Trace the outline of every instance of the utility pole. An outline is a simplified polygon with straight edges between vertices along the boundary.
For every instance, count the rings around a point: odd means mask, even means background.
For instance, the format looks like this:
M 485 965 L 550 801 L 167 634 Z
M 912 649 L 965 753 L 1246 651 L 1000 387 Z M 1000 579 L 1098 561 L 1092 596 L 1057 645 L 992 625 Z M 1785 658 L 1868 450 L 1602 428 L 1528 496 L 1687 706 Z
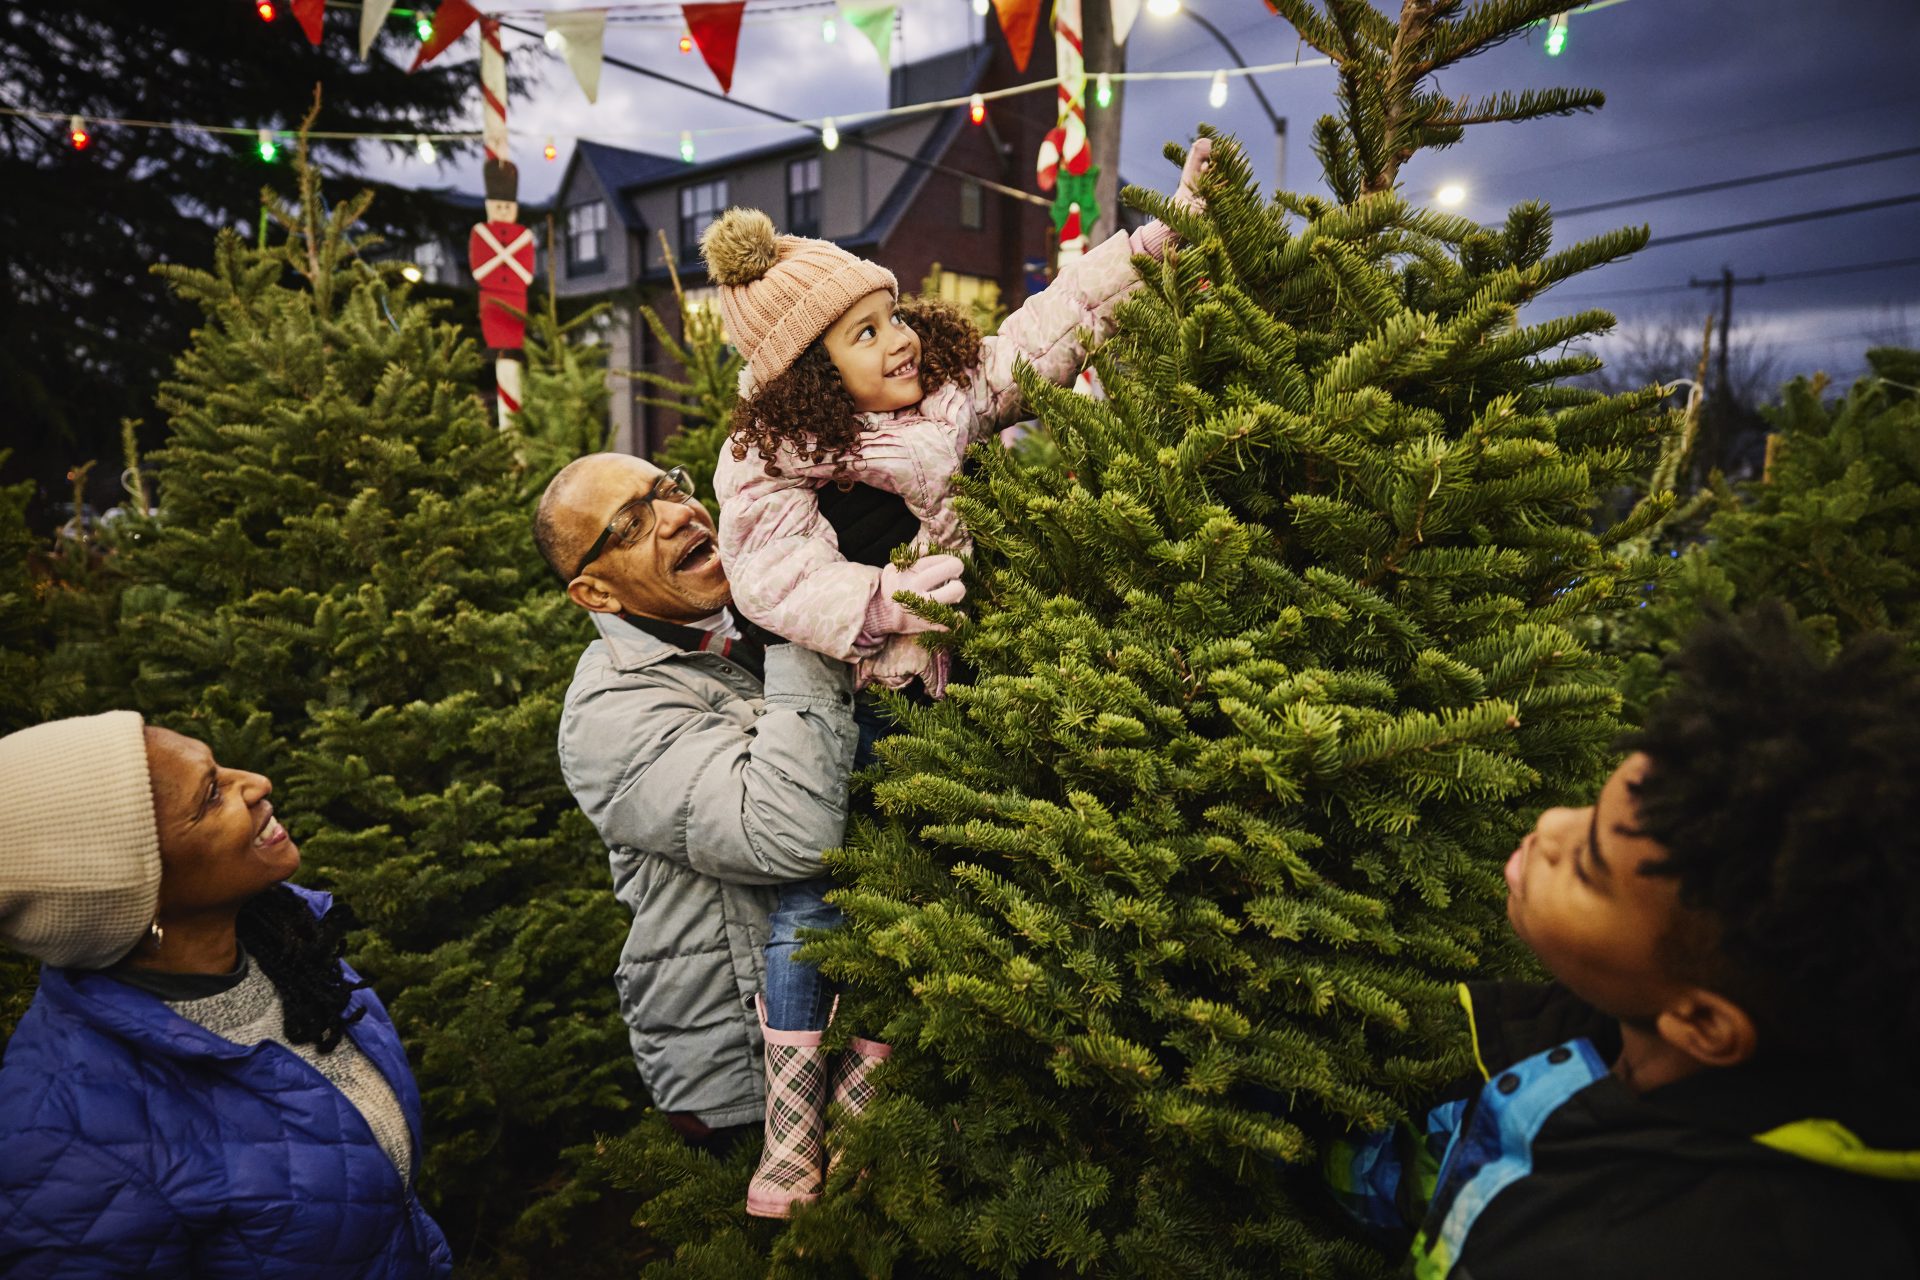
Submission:
M 1121 115 L 1125 96 L 1125 81 L 1111 84 L 1111 101 L 1105 108 L 1099 105 L 1095 94 L 1099 74 L 1125 72 L 1126 46 L 1114 43 L 1110 4 L 1103 0 L 1081 5 L 1087 132 L 1091 163 L 1099 168 L 1094 194 L 1100 213 L 1089 230 L 1091 244 L 1099 244 L 1119 226 L 1119 215 Z
M 1718 278 L 1701 279 L 1690 277 L 1689 287 L 1719 289 L 1721 293 L 1721 313 L 1715 394 L 1711 397 L 1703 437 L 1695 451 L 1695 470 L 1703 478 L 1718 464 L 1733 418 L 1735 406 L 1730 373 L 1730 344 L 1733 295 L 1736 286 L 1765 284 L 1767 278 L 1763 275 L 1742 279 L 1736 278 L 1730 266 L 1724 266 Z

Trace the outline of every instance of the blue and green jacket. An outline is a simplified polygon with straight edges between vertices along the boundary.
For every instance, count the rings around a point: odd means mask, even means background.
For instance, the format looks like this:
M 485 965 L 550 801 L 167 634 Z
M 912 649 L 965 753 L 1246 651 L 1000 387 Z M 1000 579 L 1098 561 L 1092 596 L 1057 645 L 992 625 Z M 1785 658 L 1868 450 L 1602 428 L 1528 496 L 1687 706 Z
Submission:
M 1869 1064 L 1799 1057 L 1712 1071 L 1639 1095 L 1608 1071 L 1619 1050 L 1619 1025 L 1557 986 L 1478 984 L 1461 988 L 1480 1071 L 1467 1085 L 1408 1126 L 1329 1146 L 1327 1177 L 1344 1209 L 1384 1239 L 1413 1240 L 1403 1274 L 1422 1280 L 1579 1280 L 1584 1277 L 1692 1280 L 1920 1276 L 1920 1088 L 1909 1064 Z

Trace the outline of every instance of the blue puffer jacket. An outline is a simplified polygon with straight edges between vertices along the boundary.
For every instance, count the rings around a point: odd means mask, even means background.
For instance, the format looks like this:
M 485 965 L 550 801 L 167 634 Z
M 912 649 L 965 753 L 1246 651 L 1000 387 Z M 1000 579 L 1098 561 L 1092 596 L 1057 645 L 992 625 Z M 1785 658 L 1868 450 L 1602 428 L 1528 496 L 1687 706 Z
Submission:
M 9 1277 L 216 1277 L 399 1280 L 450 1274 L 451 1260 L 444 1238 L 347 1098 L 295 1054 L 277 1044 L 237 1046 L 176 1015 L 154 996 L 99 973 L 48 967 L 0 1066 L 0 1274 Z M 419 1096 L 393 1023 L 370 989 L 354 993 L 353 1006 L 367 1009 L 348 1034 L 390 1083 L 407 1116 L 415 1152 L 421 1152 Z M 319 915 L 331 905 L 329 896 L 297 889 Z

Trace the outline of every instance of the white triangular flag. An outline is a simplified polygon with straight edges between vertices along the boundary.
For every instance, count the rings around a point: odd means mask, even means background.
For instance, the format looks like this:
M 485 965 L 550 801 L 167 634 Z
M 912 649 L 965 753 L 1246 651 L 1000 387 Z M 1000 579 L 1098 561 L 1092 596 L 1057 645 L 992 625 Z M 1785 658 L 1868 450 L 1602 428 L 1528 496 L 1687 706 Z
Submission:
M 589 102 L 596 103 L 601 69 L 607 9 L 583 9 L 566 11 L 549 12 L 545 15 L 547 32 L 558 32 L 563 41 L 562 48 L 563 55 Z
M 1111 23 L 1113 42 L 1116 46 L 1124 45 L 1131 28 L 1138 16 L 1142 5 L 1142 0 L 1111 0 Z
M 394 4 L 394 0 L 363 0 L 359 36 L 359 50 L 361 59 L 365 61 L 372 45 Z
M 843 17 L 870 41 L 878 54 L 884 75 L 890 74 L 892 36 L 896 4 L 887 4 L 875 6 L 850 4 L 845 0 L 839 0 L 838 7 Z

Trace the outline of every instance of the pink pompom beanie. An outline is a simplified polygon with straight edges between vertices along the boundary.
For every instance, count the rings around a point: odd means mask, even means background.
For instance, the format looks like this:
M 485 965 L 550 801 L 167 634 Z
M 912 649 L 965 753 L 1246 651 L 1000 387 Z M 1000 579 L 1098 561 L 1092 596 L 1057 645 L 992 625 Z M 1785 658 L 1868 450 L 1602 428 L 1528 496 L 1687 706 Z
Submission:
M 776 234 L 771 219 L 760 210 L 734 208 L 710 225 L 702 236 L 701 248 L 718 295 L 728 337 L 746 358 L 752 386 L 763 387 L 786 371 L 808 346 L 862 297 L 883 288 L 898 296 L 898 282 L 891 271 L 824 240 Z

